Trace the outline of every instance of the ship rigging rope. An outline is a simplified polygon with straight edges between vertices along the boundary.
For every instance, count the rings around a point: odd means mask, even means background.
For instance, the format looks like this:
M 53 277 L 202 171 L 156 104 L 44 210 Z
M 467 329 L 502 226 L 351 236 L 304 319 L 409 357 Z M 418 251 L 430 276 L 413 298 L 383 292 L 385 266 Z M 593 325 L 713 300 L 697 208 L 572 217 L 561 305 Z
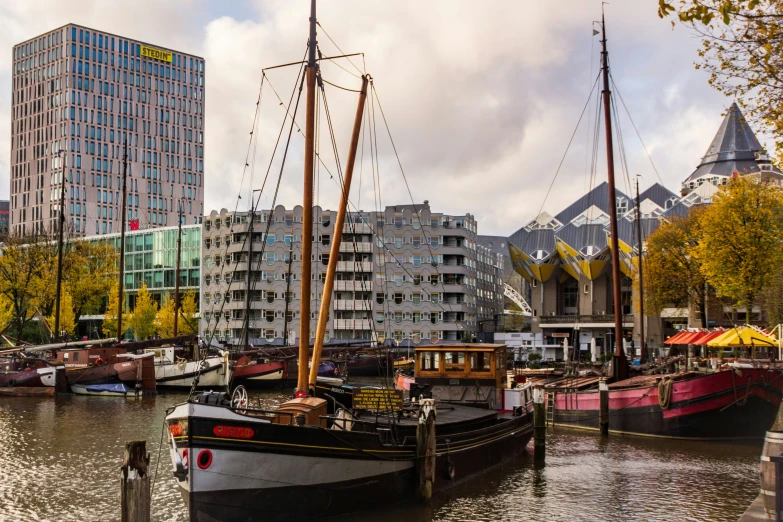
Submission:
M 544 206 L 556 180 L 572 143 L 591 100 L 592 94 L 596 87 L 600 74 L 596 76 L 596 77 L 586 103 L 585 104 L 565 150 L 548 189 L 539 209 L 534 219 L 540 215 L 543 210 Z M 522 249 L 524 251 L 527 245 L 525 244 Z M 526 237 L 529 238 L 530 234 Z
M 372 147 L 374 142 L 375 157 L 374 166 L 375 178 L 377 178 L 376 187 L 377 196 L 380 198 L 380 170 L 377 137 L 377 131 L 370 141 Z M 286 105 L 280 97 L 268 77 L 266 81 L 270 87 L 280 103 L 286 110 L 286 116 L 290 117 L 288 113 L 288 108 L 291 104 Z M 368 228 L 370 228 L 372 235 L 379 239 L 383 240 L 383 233 L 386 225 L 385 223 L 379 232 L 373 225 L 368 223 Z M 331 179 L 339 186 L 339 181 L 334 179 L 334 176 L 319 154 L 316 154 L 319 163 L 329 174 Z M 377 244 L 393 257 L 393 251 L 388 247 L 384 241 L 381 241 Z M 349 197 L 348 205 L 354 212 L 359 213 L 360 211 Z M 412 277 L 412 273 L 402 265 L 398 265 L 407 275 Z M 429 298 L 432 294 L 422 287 L 421 292 Z M 436 305 L 443 311 L 450 311 L 445 309 L 440 301 Z M 375 106 L 373 97 L 369 96 L 371 107 Z M 369 117 L 372 122 L 372 128 L 375 128 L 374 117 Z M 302 131 L 299 127 L 292 118 L 292 120 L 298 131 Z M 378 205 L 382 208 L 382 201 L 378 199 Z M 424 238 L 428 239 L 427 234 L 423 231 Z M 371 77 L 370 84 L 375 86 Z M 304 133 L 300 133 L 304 139 Z M 387 287 L 388 290 L 388 281 L 386 281 Z M 391 327 L 389 324 L 389 333 Z M 432 253 L 431 247 L 429 250 Z
M 259 98 L 256 105 L 256 112 L 250 134 L 250 141 L 248 145 L 248 150 L 246 154 L 245 166 L 244 169 L 246 169 L 250 153 L 250 148 L 254 142 L 257 144 L 257 134 L 256 129 L 258 122 L 258 116 L 260 109 L 260 103 L 261 99 L 259 94 Z M 215 325 L 209 335 L 207 343 L 207 347 L 201 361 L 206 360 L 207 355 L 212 344 L 219 319 L 222 316 L 226 301 L 224 298 L 221 303 L 217 318 Z M 264 182 L 264 186 L 271 170 L 271 163 L 274 158 L 279 145 L 280 139 L 285 126 L 286 120 L 284 119 L 279 132 L 276 144 L 270 159 L 270 166 L 268 167 Z M 299 78 L 302 74 L 304 65 L 300 65 L 300 69 L 291 94 L 291 102 L 296 92 L 296 84 L 299 83 Z M 218 276 L 221 281 L 226 267 L 226 263 L 221 263 L 221 267 Z M 240 190 L 235 207 L 235 212 L 237 211 L 240 198 L 241 200 L 241 184 L 240 186 Z M 228 254 L 229 244 L 226 244 L 226 245 L 221 258 Z M 280 99 L 270 82 L 266 79 L 276 96 Z M 214 302 L 209 312 L 212 316 L 214 313 Z M 289 113 L 290 101 L 286 108 L 286 118 Z M 227 290 L 230 292 L 231 287 L 231 283 L 233 283 L 233 279 L 229 282 L 229 286 Z M 199 373 L 198 372 L 193 384 L 198 382 Z M 262 84 L 266 78 L 266 74 L 262 78 Z M 229 230 L 233 232 L 233 222 Z M 243 251 L 247 240 L 247 236 L 243 245 Z M 193 386 L 191 393 L 196 390 Z M 253 205 L 252 198 L 251 199 L 251 206 Z M 307 50 L 303 57 L 306 56 Z
M 610 77 L 613 89 L 617 93 L 621 103 L 628 117 L 645 152 L 652 166 L 652 167 L 658 178 L 660 183 L 663 185 L 663 181 L 652 159 L 652 158 L 643 141 L 637 127 L 634 122 L 626 105 L 623 98 L 618 86 L 616 85 L 610 70 Z
M 303 73 L 305 65 L 301 65 L 291 96 L 291 102 L 297 92 L 297 84 L 299 84 L 298 90 L 298 94 L 291 119 L 291 124 L 289 131 L 276 188 L 272 203 L 272 208 L 274 208 L 279 191 L 280 185 L 291 138 L 292 131 L 295 124 L 295 119 L 301 97 L 305 76 Z M 202 355 L 201 361 L 192 382 L 189 397 L 193 395 L 196 391 L 204 364 L 208 356 L 212 341 L 219 322 L 219 318 L 222 314 L 226 303 L 225 297 L 222 301 L 219 314 L 211 333 L 207 347 Z M 270 158 L 269 166 L 260 192 L 257 201 L 251 201 L 252 216 L 263 194 L 263 190 L 270 173 L 272 163 L 279 145 L 281 136 L 285 127 L 289 113 L 290 101 L 286 111 L 272 156 Z M 246 236 L 243 245 L 242 252 L 249 238 L 252 243 L 252 222 L 249 225 L 249 232 Z M 252 259 L 248 259 L 248 280 L 253 280 L 250 276 L 252 271 Z M 266 241 L 264 241 L 259 258 L 259 266 L 266 247 Z M 227 263 L 221 263 L 220 275 L 222 279 L 222 276 Z M 226 291 L 229 292 L 234 281 L 233 276 Z M 267 234 L 273 220 L 269 219 L 267 225 Z M 226 254 L 230 245 L 226 245 Z M 248 292 L 252 290 L 248 284 Z M 245 321 L 249 321 L 249 317 L 245 317 Z M 233 231 L 233 224 L 229 231 Z M 231 383 L 229 379 L 229 389 Z M 226 371 L 230 371 L 227 367 Z
M 662 410 L 666 410 L 670 407 L 672 394 L 673 383 L 673 379 L 670 377 L 664 377 L 658 384 L 658 399 L 659 405 Z

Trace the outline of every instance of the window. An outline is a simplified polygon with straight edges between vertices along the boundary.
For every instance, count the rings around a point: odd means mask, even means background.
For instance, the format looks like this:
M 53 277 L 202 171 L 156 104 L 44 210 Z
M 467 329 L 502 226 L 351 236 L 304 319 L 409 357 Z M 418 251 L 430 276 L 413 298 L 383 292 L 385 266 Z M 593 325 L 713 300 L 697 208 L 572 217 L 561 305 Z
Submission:
M 420 305 L 421 301 L 421 294 L 417 293 L 413 293 L 415 294 L 412 294 L 412 301 L 414 305 Z
M 470 372 L 486 372 L 490 371 L 490 352 L 470 352 Z
M 385 294 L 383 293 L 376 293 L 376 302 L 379 304 L 383 304 L 385 300 Z
M 439 371 L 440 363 L 440 353 L 432 351 L 430 352 L 421 352 L 419 358 L 420 365 L 419 369 L 422 371 Z
M 413 312 L 413 323 L 416 324 L 420 324 L 421 320 L 421 313 L 419 312 Z
M 403 320 L 403 316 L 402 312 L 395 312 L 394 315 L 394 322 L 397 324 L 401 324 L 402 320 Z
M 413 277 L 413 282 L 414 286 L 420 286 L 421 282 L 421 275 L 419 274 L 414 274 Z
M 401 293 L 395 293 L 394 296 L 394 300 L 395 304 L 400 305 L 402 304 L 403 300 L 403 294 Z
M 274 234 L 267 234 L 266 239 L 266 244 L 269 246 L 274 246 L 274 244 L 276 241 L 276 235 Z
M 465 366 L 465 352 L 446 352 L 443 354 L 444 358 L 444 368 L 446 372 L 464 372 Z
M 382 312 L 376 312 L 375 318 L 375 322 L 378 324 L 383 324 L 385 317 L 384 313 Z

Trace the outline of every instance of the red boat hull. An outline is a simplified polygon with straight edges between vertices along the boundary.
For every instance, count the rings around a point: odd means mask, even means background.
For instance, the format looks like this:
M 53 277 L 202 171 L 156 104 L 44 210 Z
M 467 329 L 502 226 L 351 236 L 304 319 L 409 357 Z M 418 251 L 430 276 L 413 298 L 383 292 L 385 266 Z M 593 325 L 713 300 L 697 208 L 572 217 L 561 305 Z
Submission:
M 283 361 L 258 362 L 254 363 L 248 358 L 242 357 L 237 363 L 233 370 L 233 379 L 239 384 L 249 387 L 278 387 L 283 385 L 286 374 L 287 363 Z
M 113 364 L 107 364 L 99 366 L 81 367 L 70 367 L 66 364 L 66 375 L 68 384 L 101 384 L 118 382 L 127 384 L 134 385 L 139 378 L 136 360 L 130 360 Z
M 663 408 L 659 402 L 658 385 L 609 391 L 609 430 L 613 432 L 656 437 L 698 439 L 719 439 L 762 438 L 773 422 L 783 395 L 783 374 L 779 371 L 759 369 L 744 369 L 736 371 L 728 370 L 673 382 L 669 407 Z M 597 390 L 575 392 L 558 391 L 555 398 L 554 424 L 591 429 L 599 429 L 599 395 Z

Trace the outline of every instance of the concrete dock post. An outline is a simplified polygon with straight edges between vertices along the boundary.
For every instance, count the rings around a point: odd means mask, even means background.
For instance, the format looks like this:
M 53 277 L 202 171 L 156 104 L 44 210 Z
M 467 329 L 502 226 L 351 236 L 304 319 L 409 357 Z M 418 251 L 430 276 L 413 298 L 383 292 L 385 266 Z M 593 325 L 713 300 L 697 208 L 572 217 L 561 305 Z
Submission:
M 543 386 L 534 386 L 533 392 L 534 412 L 534 458 L 537 460 L 543 460 L 545 457 L 546 435 L 546 409 Z
M 599 382 L 599 426 L 601 435 L 608 435 L 609 429 L 609 392 L 606 378 L 601 378 Z
M 121 470 L 121 522 L 150 522 L 150 479 L 148 473 L 148 468 L 151 456 L 146 452 L 146 441 L 128 441 L 126 443 Z

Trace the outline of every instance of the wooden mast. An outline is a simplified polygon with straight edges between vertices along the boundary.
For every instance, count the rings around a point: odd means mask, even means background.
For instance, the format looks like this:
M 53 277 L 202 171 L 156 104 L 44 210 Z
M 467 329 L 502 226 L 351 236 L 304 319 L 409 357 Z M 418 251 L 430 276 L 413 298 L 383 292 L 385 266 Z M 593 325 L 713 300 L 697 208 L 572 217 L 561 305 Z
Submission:
M 127 197 L 126 193 L 127 175 L 128 149 L 128 136 L 126 132 L 124 136 L 123 175 L 122 178 L 122 199 L 121 222 L 120 249 L 119 277 L 118 296 L 118 300 L 117 333 L 118 343 L 122 342 L 122 317 L 124 309 L 124 298 L 123 294 L 124 278 L 125 235 L 126 219 L 126 201 Z
M 309 376 L 309 386 L 311 394 L 314 393 L 319 363 L 323 345 L 323 341 L 327 325 L 337 263 L 346 216 L 352 178 L 367 91 L 368 79 L 367 75 L 363 75 L 361 89 L 353 129 L 343 184 L 340 204 L 334 228 L 334 233 L 330 248 L 330 255 L 327 268 L 314 343 L 313 356 Z
M 65 196 L 65 177 L 64 164 L 60 161 L 58 161 L 60 169 L 60 206 L 58 220 L 58 253 L 55 307 L 55 316 L 54 341 L 60 340 L 60 320 L 62 275 L 63 257 L 63 235 L 65 220 L 64 210 Z M 62 150 L 58 151 L 58 160 L 61 160 Z
M 602 13 L 602 64 L 603 86 L 602 94 L 605 120 L 608 178 L 608 195 L 610 211 L 611 249 L 613 289 L 615 349 L 612 364 L 613 377 L 615 381 L 627 378 L 627 360 L 625 356 L 623 345 L 622 326 L 621 277 L 619 254 L 617 208 L 613 153 L 613 141 L 611 121 L 611 92 L 609 86 L 609 69 L 607 45 L 604 17 Z
M 643 266 L 643 245 L 641 219 L 639 187 L 639 181 L 637 177 L 636 184 L 636 217 L 637 239 L 638 244 L 639 296 L 640 324 L 640 363 L 645 363 L 649 359 L 645 348 L 644 301 Z
M 173 333 L 174 338 L 178 336 L 178 318 L 180 306 L 180 279 L 181 257 L 182 229 L 183 207 L 183 202 L 180 198 L 179 202 L 178 217 L 177 255 L 176 261 L 175 282 L 175 303 Z
M 308 46 L 308 61 L 306 69 L 306 81 L 307 85 L 306 102 L 305 145 L 304 167 L 302 235 L 301 240 L 302 265 L 300 293 L 300 319 L 297 396 L 306 396 L 308 376 L 306 362 L 309 358 L 311 281 L 312 228 L 314 157 L 314 147 L 316 68 L 316 0 L 311 0 L 310 28 Z

